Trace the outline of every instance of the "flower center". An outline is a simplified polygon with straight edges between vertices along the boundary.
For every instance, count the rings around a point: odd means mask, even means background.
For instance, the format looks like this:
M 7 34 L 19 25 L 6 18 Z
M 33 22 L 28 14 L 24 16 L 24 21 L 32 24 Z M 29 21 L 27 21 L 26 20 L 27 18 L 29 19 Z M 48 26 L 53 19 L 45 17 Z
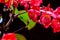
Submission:
M 8 0 L 5 0 L 5 2 L 8 2 Z

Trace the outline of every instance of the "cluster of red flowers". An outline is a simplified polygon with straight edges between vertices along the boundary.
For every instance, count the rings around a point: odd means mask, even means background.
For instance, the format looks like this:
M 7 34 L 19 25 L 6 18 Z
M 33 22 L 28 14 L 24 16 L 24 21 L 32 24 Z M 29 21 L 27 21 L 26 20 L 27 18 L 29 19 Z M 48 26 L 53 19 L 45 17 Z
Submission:
M 28 9 L 28 14 L 30 18 L 31 19 L 35 22 L 37 22 L 45 26 L 43 27 L 46 28 L 47 28 L 51 26 L 53 28 L 53 32 L 56 33 L 56 32 L 60 32 L 60 7 L 59 7 L 54 10 L 51 8 L 50 9 L 50 4 L 47 5 L 47 7 L 40 7 L 40 4 L 43 3 L 42 0 L 34 0 L 29 3 L 31 3 L 30 6 L 31 7 L 29 11 Z M 37 18 L 40 17 L 39 19 Z M 40 1 L 40 2 L 39 3 L 39 1 Z
M 38 9 L 41 9 L 39 10 L 35 9 L 37 10 L 33 9 L 28 10 L 28 14 L 30 18 L 31 19 L 35 22 L 37 22 L 45 26 L 43 27 L 46 28 L 47 28 L 51 26 L 53 28 L 53 32 L 56 33 L 56 32 L 60 32 L 60 7 L 56 8 L 56 10 L 53 10 L 51 7 L 50 9 L 50 4 L 48 4 L 48 6 L 43 8 L 43 7 Z M 38 16 L 40 16 L 39 20 L 38 18 L 37 20 Z
M 44 27 L 44 28 L 48 28 L 50 25 L 53 29 L 53 32 L 56 33 L 56 32 L 60 32 L 60 7 L 56 8 L 56 10 L 52 10 L 54 9 L 50 8 L 50 4 L 47 5 L 49 6 L 42 8 L 44 7 L 40 8 L 39 9 L 41 10 L 30 9 L 28 12 L 29 17 L 35 22 L 37 22 L 45 26 Z M 37 20 L 38 16 L 40 16 L 39 20 L 38 18 Z
M 48 28 L 50 25 L 53 29 L 54 33 L 56 32 L 60 32 L 60 7 L 56 8 L 56 10 L 52 10 L 54 9 L 50 8 L 50 4 L 47 5 L 47 7 L 41 7 L 39 6 L 43 3 L 42 0 L 0 0 L 0 3 L 5 3 L 8 8 L 10 8 L 11 5 L 15 5 L 13 6 L 17 7 L 19 2 L 20 6 L 24 6 L 25 8 L 26 11 L 27 9 L 28 15 L 30 18 L 31 19 L 35 22 L 37 22 L 43 25 L 44 25 L 45 28 Z M 30 8 L 28 11 L 29 6 Z M 40 17 L 38 20 L 39 15 Z

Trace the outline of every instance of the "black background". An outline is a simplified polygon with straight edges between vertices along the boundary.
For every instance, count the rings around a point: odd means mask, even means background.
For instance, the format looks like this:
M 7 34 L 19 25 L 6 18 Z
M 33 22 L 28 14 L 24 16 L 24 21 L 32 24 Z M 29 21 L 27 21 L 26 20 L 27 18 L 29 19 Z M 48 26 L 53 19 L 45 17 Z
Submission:
M 50 27 L 47 29 L 44 28 L 43 25 L 42 25 L 38 23 L 36 23 L 36 26 L 32 29 L 29 31 L 26 29 L 21 30 L 16 33 L 23 34 L 27 39 L 28 40 L 60 40 L 60 32 L 56 33 L 53 33 L 53 29 Z M 25 25 L 22 21 L 17 18 L 16 18 L 13 23 L 10 24 L 10 30 L 9 28 L 8 32 L 13 32 L 19 28 L 26 26 Z M 59 5 L 60 7 L 60 1 L 58 0 L 43 0 L 43 5 L 46 6 L 47 6 L 49 2 L 51 4 L 51 8 L 56 9 Z M 19 6 L 18 9 L 23 10 L 21 9 L 25 9 L 23 7 Z M 0 11 L 0 12 L 4 14 L 3 15 L 5 15 L 5 13 L 9 13 L 10 12 L 6 12 L 4 13 Z M 8 16 L 6 20 L 10 19 L 9 18 Z M 1 6 L 0 9 L 2 9 Z M 20 7 L 20 8 L 19 9 L 19 7 Z M 3 17 L 4 17 L 5 16 L 3 16 Z

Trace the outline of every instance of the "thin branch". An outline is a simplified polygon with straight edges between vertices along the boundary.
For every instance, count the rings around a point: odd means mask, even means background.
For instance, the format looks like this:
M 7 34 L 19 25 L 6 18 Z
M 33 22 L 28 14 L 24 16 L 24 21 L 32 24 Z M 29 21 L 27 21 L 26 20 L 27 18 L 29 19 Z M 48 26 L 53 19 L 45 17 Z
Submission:
M 14 17 L 15 18 L 22 14 L 26 13 L 26 11 L 22 12 L 19 12 L 19 14 L 15 14 Z
M 9 26 L 12 21 L 12 18 L 10 19 L 9 20 L 5 26 L 5 27 Z
M 21 28 L 20 28 L 17 30 L 12 33 L 15 33 L 23 29 L 28 28 L 26 26 Z
M 9 20 L 3 28 L 5 29 L 6 27 L 6 31 L 8 27 L 12 21 L 13 17 L 12 19 L 12 15 L 14 14 L 10 13 L 10 19 Z
M 6 25 L 3 27 L 6 30 L 8 29 L 8 27 L 12 21 L 12 20 L 14 20 L 13 17 L 15 18 L 18 17 L 18 15 L 24 14 L 25 13 L 25 11 L 24 12 L 20 12 L 19 14 L 16 14 L 12 17 L 13 14 L 13 12 L 12 13 L 11 12 L 9 16 L 10 16 L 10 18 L 9 21 L 6 23 Z M 5 28 L 6 28 L 6 29 Z
M 6 25 L 7 27 L 12 21 L 12 17 L 10 17 L 10 18 Z M 11 16 L 12 16 L 12 15 L 11 14 Z

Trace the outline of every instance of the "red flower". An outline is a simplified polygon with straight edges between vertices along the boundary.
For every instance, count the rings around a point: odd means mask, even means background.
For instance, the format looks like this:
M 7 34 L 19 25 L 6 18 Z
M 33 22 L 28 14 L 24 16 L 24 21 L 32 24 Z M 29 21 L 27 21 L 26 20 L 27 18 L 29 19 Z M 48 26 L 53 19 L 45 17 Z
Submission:
M 9 9 L 12 4 L 12 1 L 14 0 L 9 0 L 5 2 L 5 4 L 8 8 Z
M 20 6 L 26 5 L 24 4 L 28 2 L 32 0 L 18 0 L 19 4 L 20 2 Z
M 1 40 L 17 40 L 17 39 L 14 33 L 6 33 L 8 34 L 4 34 Z
M 4 0 L 0 0 L 0 3 L 4 3 Z
M 31 0 L 30 4 L 34 6 L 40 6 L 40 5 L 42 2 L 42 0 Z
M 30 9 L 29 11 L 28 9 L 28 14 L 30 18 L 31 19 L 35 22 L 37 22 L 37 19 L 40 14 L 40 11 L 34 10 L 35 9 Z
M 26 3 L 25 2 L 24 0 L 18 0 L 18 1 L 20 4 L 20 6 L 22 6 Z
M 28 11 L 29 6 L 28 3 L 25 3 L 24 7 L 26 11 L 27 9 Z
M 42 0 L 31 0 L 30 3 L 30 7 L 31 9 L 40 10 L 40 5 L 42 2 Z
M 47 11 L 51 11 L 50 4 L 48 4 L 46 8 L 45 6 L 45 10 Z
M 56 10 L 55 9 L 53 13 L 55 14 L 56 18 L 60 18 L 60 8 L 59 6 Z
M 14 6 L 17 7 L 18 7 L 18 0 L 14 0 L 13 3 Z
M 29 7 L 28 2 L 31 0 L 18 0 L 18 1 L 20 4 L 20 6 L 24 6 L 25 10 L 28 10 Z
M 53 19 L 51 25 L 51 26 L 53 29 L 54 33 L 59 32 L 60 32 L 60 20 L 56 18 L 57 19 Z
M 36 10 L 40 11 L 40 7 L 38 6 L 36 6 L 30 5 L 30 8 Z
M 48 28 L 51 23 L 51 16 L 49 14 L 43 13 L 40 17 L 40 22 L 39 23 L 43 24 L 45 28 Z

